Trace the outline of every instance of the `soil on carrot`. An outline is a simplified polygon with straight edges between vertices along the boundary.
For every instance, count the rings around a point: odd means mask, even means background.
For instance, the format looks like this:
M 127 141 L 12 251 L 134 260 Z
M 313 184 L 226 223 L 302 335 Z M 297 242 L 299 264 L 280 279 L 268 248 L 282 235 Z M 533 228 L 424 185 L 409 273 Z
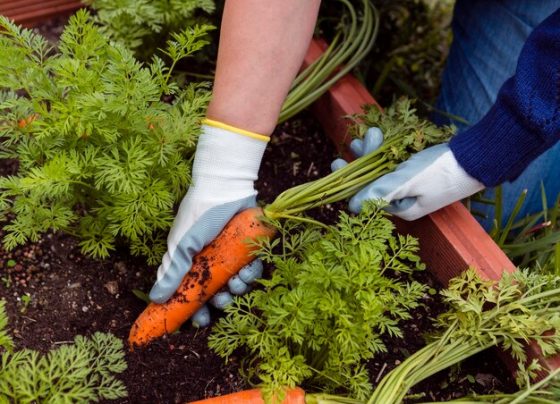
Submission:
M 6 300 L 10 323 L 10 332 L 19 348 L 32 348 L 43 352 L 70 341 L 77 335 L 90 335 L 97 331 L 110 332 L 125 340 L 133 322 L 147 304 L 133 293 L 138 290 L 146 294 L 154 280 L 156 268 L 148 266 L 142 259 L 130 256 L 126 248 L 120 248 L 106 260 L 94 260 L 80 254 L 77 239 L 60 233 L 48 233 L 35 242 L 9 252 L 0 246 L 0 299 Z M 196 329 L 189 323 L 182 327 L 180 332 L 163 338 L 147 346 L 127 353 L 128 368 L 120 377 L 126 384 L 129 397 L 116 403 L 180 403 L 233 392 L 250 387 L 239 373 L 242 354 L 231 357 L 226 363 L 207 348 L 207 338 L 211 329 Z M 278 127 L 266 152 L 257 185 L 260 201 L 270 202 L 282 191 L 291 186 L 325 176 L 330 170 L 330 162 L 338 155 L 309 114 L 302 115 Z M 449 399 L 474 391 L 480 393 L 512 390 L 512 381 L 498 357 L 492 353 L 484 353 L 464 363 L 461 367 L 437 375 L 426 382 L 419 389 L 429 401 Z M 404 339 L 387 339 L 388 353 L 378 356 L 368 364 L 372 380 L 377 381 L 423 344 L 422 334 L 430 328 L 431 319 L 442 307 L 432 293 L 424 298 L 425 306 L 413 313 L 413 320 L 403 325 Z M 317 209 L 312 216 L 327 223 L 333 223 L 344 204 Z M 17 161 L 0 160 L 0 176 L 17 173 Z M 55 40 L 60 31 L 60 22 L 46 23 L 41 30 Z M 421 274 L 421 280 L 436 288 L 428 274 Z M 0 239 L 4 234 L 4 223 L 0 223 Z M 214 311 L 214 317 L 221 315 Z

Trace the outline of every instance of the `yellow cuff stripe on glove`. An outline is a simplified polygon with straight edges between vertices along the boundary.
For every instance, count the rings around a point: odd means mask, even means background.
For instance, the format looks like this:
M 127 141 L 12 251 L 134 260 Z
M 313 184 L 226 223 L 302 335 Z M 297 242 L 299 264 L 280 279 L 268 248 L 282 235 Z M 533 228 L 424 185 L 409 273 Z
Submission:
M 202 120 L 202 124 L 230 131 L 248 137 L 266 142 L 270 141 L 270 137 L 252 132 L 232 126 L 221 122 L 206 118 Z

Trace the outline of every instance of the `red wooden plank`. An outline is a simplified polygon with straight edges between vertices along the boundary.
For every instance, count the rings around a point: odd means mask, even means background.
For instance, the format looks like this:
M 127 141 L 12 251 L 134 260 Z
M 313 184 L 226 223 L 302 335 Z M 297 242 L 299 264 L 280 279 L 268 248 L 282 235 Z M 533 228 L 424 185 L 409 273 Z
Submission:
M 461 203 L 457 202 L 416 221 L 408 222 L 395 218 L 395 222 L 399 231 L 417 237 L 420 241 L 422 258 L 441 285 L 446 285 L 450 279 L 458 275 L 472 265 L 483 279 L 498 280 L 504 271 L 511 272 L 517 268 L 490 237 Z M 313 111 L 327 134 L 333 141 L 345 158 L 352 159 L 348 146 L 351 138 L 347 131 L 351 121 L 344 116 L 361 113 L 364 104 L 374 104 L 379 106 L 373 97 L 359 81 L 351 75 L 346 75 L 313 105 Z M 534 343 L 527 347 L 529 358 L 538 358 L 546 369 L 551 370 L 560 367 L 560 355 L 546 359 Z M 326 47 L 325 42 L 313 40 L 309 48 L 303 66 L 308 65 L 318 58 Z M 512 360 L 503 355 L 506 363 L 513 364 Z
M 29 27 L 35 26 L 46 19 L 61 15 L 70 14 L 84 5 L 78 0 L 12 0 L 8 1 L 4 0 L 0 0 L 0 14 L 8 17 L 17 23 Z
M 0 4 L 0 13 L 4 15 L 22 15 L 30 12 L 53 7 L 59 6 L 63 6 L 67 4 L 71 4 L 76 2 L 76 0 L 46 0 L 40 2 L 36 0 L 21 0 L 5 5 Z

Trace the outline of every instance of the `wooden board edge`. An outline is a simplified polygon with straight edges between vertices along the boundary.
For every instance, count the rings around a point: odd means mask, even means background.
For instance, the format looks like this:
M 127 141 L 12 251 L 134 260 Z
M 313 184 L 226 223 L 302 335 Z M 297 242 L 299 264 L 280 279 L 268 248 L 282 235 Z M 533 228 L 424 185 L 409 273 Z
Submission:
M 78 0 L 68 0 L 65 2 L 56 2 L 51 4 L 37 1 L 38 4 L 44 3 L 40 8 L 36 8 L 27 6 L 20 10 L 15 8 L 12 9 L 4 13 L 0 12 L 0 14 L 4 15 L 13 20 L 15 23 L 23 26 L 29 28 L 35 27 L 47 19 L 58 16 L 69 15 L 85 5 Z

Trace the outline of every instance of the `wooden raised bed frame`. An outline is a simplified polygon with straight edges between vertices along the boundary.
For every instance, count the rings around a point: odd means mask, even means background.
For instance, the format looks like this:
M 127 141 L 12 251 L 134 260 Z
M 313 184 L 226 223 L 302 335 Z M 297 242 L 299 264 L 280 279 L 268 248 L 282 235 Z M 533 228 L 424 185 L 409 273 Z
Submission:
M 399 231 L 419 238 L 421 245 L 421 257 L 440 284 L 446 286 L 449 280 L 458 275 L 470 266 L 474 267 L 481 277 L 491 280 L 498 280 L 504 271 L 511 272 L 516 270 L 515 266 L 493 241 L 463 205 L 458 202 L 413 222 L 395 219 Z M 362 112 L 362 106 L 368 104 L 379 105 L 365 87 L 352 75 L 348 74 L 340 80 L 321 98 L 312 107 L 314 114 L 327 134 L 345 158 L 353 158 L 348 147 L 351 140 L 347 130 L 351 121 L 344 117 Z M 0 15 L 6 15 L 23 26 L 33 26 L 48 18 L 73 12 L 82 6 L 80 0 L 0 0 Z M 538 358 L 545 369 L 549 371 L 560 367 L 560 355 L 552 358 L 544 358 L 536 343 L 527 347 L 529 359 Z M 303 65 L 308 65 L 319 57 L 327 46 L 321 40 L 312 40 Z M 509 365 L 513 364 L 508 354 L 503 354 L 503 359 Z

